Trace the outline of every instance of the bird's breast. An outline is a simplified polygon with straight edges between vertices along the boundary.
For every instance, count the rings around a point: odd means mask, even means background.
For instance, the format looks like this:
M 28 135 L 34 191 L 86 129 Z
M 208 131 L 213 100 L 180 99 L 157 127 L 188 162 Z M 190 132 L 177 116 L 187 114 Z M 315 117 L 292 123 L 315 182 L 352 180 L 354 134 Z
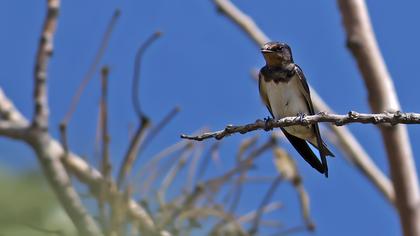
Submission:
M 298 78 L 293 78 L 286 82 L 278 82 L 270 81 L 266 82 L 266 88 L 268 100 L 273 114 L 275 119 L 279 119 L 290 116 L 295 116 L 301 113 L 309 114 L 309 112 L 305 98 L 301 91 L 299 87 L 300 82 Z M 294 126 L 284 127 L 289 133 L 303 139 L 309 139 L 313 137 L 313 133 L 310 126 L 303 126 L 298 125 Z
M 299 80 L 293 77 L 289 82 L 278 82 L 270 81 L 266 83 L 267 96 L 274 116 L 278 119 L 288 116 L 295 116 L 300 113 L 308 114 L 308 111 L 305 99 L 298 86 Z

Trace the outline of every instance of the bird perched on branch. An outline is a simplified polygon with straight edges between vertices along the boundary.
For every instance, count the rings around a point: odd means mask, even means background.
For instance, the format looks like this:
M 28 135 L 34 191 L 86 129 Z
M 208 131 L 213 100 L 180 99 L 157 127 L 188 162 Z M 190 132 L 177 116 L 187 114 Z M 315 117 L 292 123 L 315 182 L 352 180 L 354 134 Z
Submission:
M 265 66 L 261 68 L 259 75 L 259 90 L 261 98 L 274 119 L 279 119 L 290 116 L 299 116 L 303 117 L 305 114 L 314 115 L 314 110 L 310 95 L 310 90 L 304 75 L 301 69 L 293 60 L 291 49 L 286 43 L 276 42 L 268 42 L 260 49 L 266 62 Z M 281 128 L 286 137 L 302 157 L 314 168 L 328 177 L 328 168 L 326 156 L 335 156 L 330 152 L 321 138 L 318 123 L 306 126 L 297 125 Z M 321 162 L 308 145 L 308 143 L 318 149 Z

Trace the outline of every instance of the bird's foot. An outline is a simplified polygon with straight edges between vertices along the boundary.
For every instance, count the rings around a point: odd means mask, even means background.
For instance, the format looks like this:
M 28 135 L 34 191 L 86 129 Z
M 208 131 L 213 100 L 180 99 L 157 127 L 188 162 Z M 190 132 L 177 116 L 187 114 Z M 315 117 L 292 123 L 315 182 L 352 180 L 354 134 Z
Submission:
M 265 127 L 264 130 L 267 131 L 274 130 L 272 129 L 274 128 L 270 127 L 270 123 L 273 119 L 272 118 L 268 116 L 269 117 L 264 118 L 265 123 Z
M 273 119 L 269 116 L 268 115 L 265 119 L 264 117 L 264 121 L 267 122 Z
M 299 112 L 297 115 L 300 122 L 303 123 L 304 121 L 304 117 L 305 119 L 306 114 L 302 112 Z

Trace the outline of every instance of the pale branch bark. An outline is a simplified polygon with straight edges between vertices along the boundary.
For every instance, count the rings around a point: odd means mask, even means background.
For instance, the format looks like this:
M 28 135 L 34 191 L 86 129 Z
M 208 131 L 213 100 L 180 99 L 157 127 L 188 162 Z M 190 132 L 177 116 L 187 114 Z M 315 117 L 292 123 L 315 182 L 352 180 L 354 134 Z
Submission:
M 233 3 L 228 0 L 213 0 L 219 11 L 224 14 L 228 17 L 247 33 L 248 36 L 252 38 L 254 42 L 256 42 L 258 47 L 262 46 L 265 43 L 269 41 L 268 38 L 264 32 L 257 27 L 256 23 L 252 19 L 252 18 L 241 12 Z
M 0 120 L 8 121 L 16 123 L 22 123 L 22 125 L 29 125 L 29 123 L 23 116 L 14 106 L 13 104 L 7 97 L 4 93 L 1 87 L 0 88 Z
M 0 136 L 4 136 L 7 137 L 14 139 L 23 139 L 27 134 L 28 126 L 24 124 L 19 124 L 14 122 L 8 121 L 4 121 L 0 120 Z
M 301 125 L 305 126 L 321 122 L 328 122 L 337 126 L 342 126 L 351 123 L 376 124 L 389 124 L 393 125 L 402 124 L 420 124 L 420 113 L 412 113 L 392 112 L 372 114 L 367 114 L 351 111 L 346 115 L 329 114 L 324 112 L 321 112 L 315 115 L 305 116 L 287 117 L 277 120 L 270 119 L 268 120 L 258 120 L 253 123 L 238 126 L 234 125 L 227 125 L 225 129 L 213 132 L 207 132 L 200 135 L 193 136 L 182 134 L 180 138 L 201 141 L 211 138 L 219 140 L 236 133 L 244 134 L 256 130 L 265 130 L 267 131 L 276 128 L 291 126 L 296 125 Z
M 92 194 L 98 197 L 100 193 L 99 187 L 105 180 L 99 171 L 94 168 L 87 163 L 80 157 L 73 153 L 70 153 L 68 158 L 62 159 L 67 169 L 71 172 L 83 183 L 87 184 L 91 190 Z M 171 235 L 166 231 L 159 231 L 152 218 L 143 207 L 138 204 L 134 199 L 129 199 L 126 203 L 128 216 L 131 220 L 136 221 L 139 225 L 143 234 L 148 235 L 157 235 L 166 236 Z M 105 194 L 110 198 L 123 198 L 123 193 L 117 190 L 116 183 L 110 182 L 108 186 L 109 187 L 104 190 L 108 193 Z
M 345 127 L 338 127 L 333 125 L 329 125 L 330 129 L 335 133 L 338 139 L 340 146 L 343 151 L 356 166 L 385 196 L 393 205 L 395 201 L 395 192 L 392 183 L 375 164 L 367 153 L 349 130 Z M 228 17 L 251 37 L 258 48 L 266 42 L 271 41 L 254 22 L 251 18 L 237 8 L 228 0 L 214 0 L 215 5 L 217 6 L 221 13 L 225 14 Z M 326 104 L 313 88 L 310 88 L 313 103 L 316 110 L 331 113 L 335 113 L 330 109 L 325 109 L 329 107 Z
M 74 188 L 63 164 L 59 159 L 65 156 L 65 151 L 59 144 L 51 139 L 48 133 L 29 132 L 26 140 L 36 152 L 37 156 L 45 175 L 63 207 L 78 230 L 81 235 L 103 235 L 92 216 L 91 217 L 85 208 L 77 192 Z
M 51 164 L 56 165 L 60 168 L 61 164 L 57 164 L 56 160 L 60 160 L 65 165 L 66 169 L 76 176 L 78 180 L 87 185 L 95 197 L 98 197 L 100 193 L 100 187 L 105 180 L 105 179 L 99 171 L 90 165 L 82 158 L 69 151 L 66 157 L 63 158 L 64 149 L 58 141 L 49 136 L 43 137 L 43 142 L 47 143 L 46 151 L 39 151 L 42 152 L 46 152 L 50 158 Z M 139 225 L 145 235 L 155 235 L 166 236 L 171 235 L 167 232 L 158 230 L 151 217 L 143 207 L 137 204 L 137 203 L 134 199 L 130 199 L 126 203 L 128 207 L 128 216 Z M 4 122 L 11 122 L 14 124 L 26 124 L 29 128 L 29 123 L 25 117 L 17 110 L 13 104 L 4 94 L 0 87 L 0 116 L 3 120 L 4 117 L 10 117 L 10 120 Z M 124 194 L 114 190 L 116 189 L 116 184 L 111 182 L 106 190 L 106 195 L 114 197 L 122 196 Z M 30 131 L 25 130 L 25 136 L 18 139 L 27 140 L 29 137 Z M 65 169 L 62 173 L 66 173 Z M 72 187 L 69 185 L 65 187 Z
M 60 4 L 60 0 L 47 0 L 47 11 L 46 16 L 43 27 L 36 56 L 36 59 L 34 71 L 34 77 L 35 81 L 34 90 L 34 97 L 35 107 L 33 120 L 32 125 L 37 128 L 44 129 L 48 129 L 48 109 L 47 86 L 46 84 L 47 80 L 47 71 L 49 60 L 53 52 L 53 41 L 55 34 Z
M 65 153 L 61 148 L 61 152 L 58 145 L 56 145 L 52 142 L 48 132 L 48 104 L 47 87 L 48 63 L 53 51 L 53 41 L 55 34 L 60 4 L 60 0 L 47 0 L 47 10 L 39 43 L 36 57 L 34 73 L 34 102 L 35 110 L 32 122 L 32 126 L 27 130 L 26 134 L 23 138 L 35 151 L 41 166 L 46 177 L 61 204 L 81 235 L 102 235 L 101 231 L 92 217 L 85 208 L 77 192 L 72 185 L 69 177 L 60 159 Z
M 30 129 L 29 123 L 14 106 L 8 98 L 4 94 L 0 87 L 0 116 L 4 119 L 0 121 L 0 135 L 25 141 L 31 145 L 37 154 L 39 160 L 46 176 L 62 205 L 82 235 L 101 235 L 100 231 L 97 227 L 93 219 L 89 216 L 84 208 L 78 195 L 70 183 L 70 179 L 60 160 L 64 152 L 57 142 L 54 143 L 46 132 L 39 132 L 39 130 Z
M 347 127 L 343 126 L 328 125 L 327 127 L 334 132 L 336 137 L 333 141 L 340 147 L 343 152 L 347 154 L 346 159 L 356 166 L 358 170 L 362 172 L 383 194 L 388 201 L 395 206 L 395 192 L 392 183 L 389 179 L 375 164 L 369 156 L 361 145 L 351 133 Z M 330 107 L 324 102 L 314 90 L 312 90 L 311 95 L 313 102 L 317 104 L 317 108 L 318 110 L 330 113 L 334 113 Z
M 368 10 L 364 0 L 338 0 L 338 4 L 343 20 L 343 24 L 347 34 L 347 44 L 355 59 L 362 75 L 368 92 L 369 103 L 373 112 L 394 111 L 401 109 L 399 103 L 392 79 L 388 71 L 376 40 L 370 20 Z M 396 204 L 399 214 L 404 235 L 409 236 L 420 236 L 420 192 L 415 162 L 413 158 L 410 142 L 406 126 L 388 126 L 382 125 L 380 128 L 387 153 L 391 175 L 396 195 Z

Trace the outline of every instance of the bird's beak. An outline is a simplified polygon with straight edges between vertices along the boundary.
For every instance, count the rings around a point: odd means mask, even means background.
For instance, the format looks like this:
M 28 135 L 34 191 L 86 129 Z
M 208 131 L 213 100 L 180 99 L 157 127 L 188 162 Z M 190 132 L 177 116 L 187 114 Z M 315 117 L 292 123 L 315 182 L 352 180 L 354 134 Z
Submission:
M 271 53 L 274 51 L 267 49 L 263 49 L 265 48 L 261 49 L 261 52 L 264 53 Z

